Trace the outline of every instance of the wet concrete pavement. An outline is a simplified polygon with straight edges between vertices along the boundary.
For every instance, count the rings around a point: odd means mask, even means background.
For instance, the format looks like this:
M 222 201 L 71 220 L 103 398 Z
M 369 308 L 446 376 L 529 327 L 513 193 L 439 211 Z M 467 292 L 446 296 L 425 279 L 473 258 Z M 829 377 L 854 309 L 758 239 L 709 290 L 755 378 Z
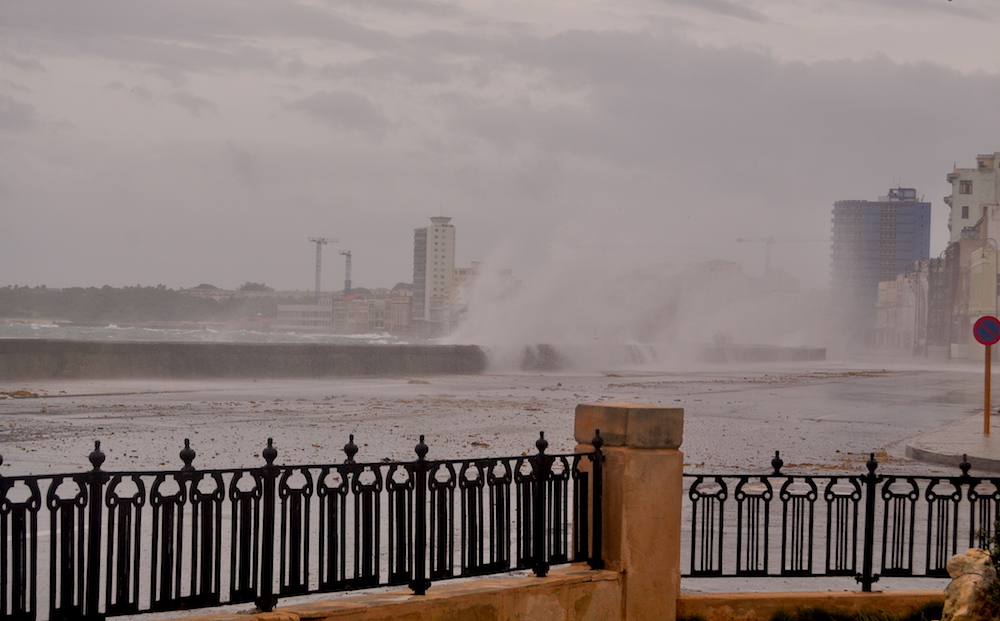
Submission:
M 426 434 L 431 459 L 531 453 L 539 431 L 545 431 L 552 452 L 573 450 L 573 409 L 578 402 L 631 401 L 684 407 L 686 412 L 683 450 L 687 465 L 703 470 L 760 472 L 768 469 L 775 450 L 780 450 L 787 472 L 859 470 L 873 451 L 886 471 L 952 472 L 955 467 L 915 461 L 907 456 L 907 446 L 916 438 L 945 450 L 974 445 L 969 420 L 982 408 L 982 377 L 973 365 L 897 364 L 890 368 L 873 363 L 824 362 L 744 367 L 705 367 L 686 372 L 638 371 L 585 375 L 563 374 L 497 374 L 408 378 L 305 380 L 121 380 L 0 382 L 0 392 L 24 391 L 22 398 L 0 399 L 0 473 L 7 475 L 79 471 L 90 467 L 86 458 L 97 439 L 108 456 L 106 470 L 132 470 L 180 466 L 177 455 L 187 437 L 198 454 L 194 466 L 204 468 L 256 465 L 268 437 L 274 437 L 281 463 L 328 463 L 343 461 L 342 447 L 352 433 L 360 449 L 358 460 L 411 459 L 419 434 Z M 948 436 L 933 436 L 941 427 L 952 430 Z
M 967 460 L 974 470 L 996 473 L 1000 470 L 1000 417 L 995 408 L 990 415 L 989 433 L 987 435 L 983 413 L 953 422 L 945 426 L 920 435 L 907 442 L 906 451 L 907 457 L 926 462 L 957 467 L 963 460 Z

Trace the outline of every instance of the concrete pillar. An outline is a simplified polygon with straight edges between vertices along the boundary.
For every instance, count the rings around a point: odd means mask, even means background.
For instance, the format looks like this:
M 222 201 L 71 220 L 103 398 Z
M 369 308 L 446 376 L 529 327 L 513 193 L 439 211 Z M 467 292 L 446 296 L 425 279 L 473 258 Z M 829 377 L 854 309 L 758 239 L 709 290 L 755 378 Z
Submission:
M 575 419 L 575 438 L 582 445 L 579 450 L 587 450 L 596 428 L 604 441 L 605 465 L 604 476 L 603 533 L 604 557 L 607 568 L 623 573 L 623 620 L 637 621 L 655 618 L 670 621 L 676 619 L 676 604 L 680 589 L 680 556 L 683 455 L 679 450 L 683 435 L 683 409 L 634 403 L 578 404 Z

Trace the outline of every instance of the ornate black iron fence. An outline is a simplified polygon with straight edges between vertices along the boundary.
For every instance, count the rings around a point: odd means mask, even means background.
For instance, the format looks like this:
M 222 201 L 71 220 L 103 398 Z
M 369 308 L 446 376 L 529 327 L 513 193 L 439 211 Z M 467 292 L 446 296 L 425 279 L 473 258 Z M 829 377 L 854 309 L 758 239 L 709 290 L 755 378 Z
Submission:
M 781 457 L 776 451 L 771 475 L 685 474 L 689 540 L 681 575 L 685 577 L 772 577 L 853 576 L 867 592 L 880 577 L 948 577 L 946 566 L 950 556 L 968 547 L 986 547 L 1000 516 L 1000 478 L 970 477 L 968 460 L 963 456 L 958 477 L 879 474 L 874 453 L 867 463 L 867 473 L 848 475 L 798 475 L 781 473 Z
M 594 567 L 601 567 L 602 439 L 596 434 L 593 453 L 549 455 L 543 433 L 536 443 L 537 453 L 523 456 L 460 460 L 428 460 L 423 435 L 415 448 L 416 461 L 357 463 L 353 435 L 344 449 L 346 460 L 339 464 L 276 466 L 277 452 L 270 439 L 262 454 L 266 464 L 257 468 L 197 471 L 189 441 L 179 455 L 185 464 L 179 471 L 107 472 L 100 468 L 105 459 L 98 441 L 90 457 L 92 469 L 85 473 L 0 478 L 0 619 L 101 619 L 108 616 L 254 602 L 263 610 L 272 610 L 278 597 L 403 584 L 422 595 L 435 580 L 527 569 L 543 577 L 552 564 L 587 561 Z

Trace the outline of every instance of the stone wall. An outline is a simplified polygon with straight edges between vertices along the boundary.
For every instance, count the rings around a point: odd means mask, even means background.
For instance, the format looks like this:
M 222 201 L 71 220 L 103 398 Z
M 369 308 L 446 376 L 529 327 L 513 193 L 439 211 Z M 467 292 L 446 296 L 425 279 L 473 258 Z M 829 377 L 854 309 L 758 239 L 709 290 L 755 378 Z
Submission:
M 693 594 L 680 594 L 677 603 L 677 618 L 699 617 L 707 621 L 767 621 L 780 611 L 790 611 L 810 608 L 846 615 L 866 614 L 878 619 L 885 616 L 904 617 L 930 604 L 942 604 L 945 596 L 941 590 L 887 591 L 883 592 L 792 592 Z
M 451 345 L 403 345 L 167 342 L 120 342 L 25 339 L 0 339 L 0 379 L 85 378 L 127 378 L 150 377 L 174 378 L 305 377 L 408 375 L 421 374 L 460 374 L 481 373 L 486 367 L 486 355 L 479 347 Z
M 622 591 L 620 573 L 609 571 L 594 571 L 583 565 L 574 565 L 567 568 L 554 570 L 545 578 L 530 577 L 497 579 L 485 578 L 453 583 L 435 583 L 425 595 L 417 596 L 408 590 L 366 595 L 358 595 L 301 604 L 282 605 L 272 613 L 224 614 L 210 614 L 192 617 L 184 617 L 182 621 L 279 621 L 322 620 L 353 621 L 500 621 L 504 620 L 543 621 L 617 621 L 621 619 Z

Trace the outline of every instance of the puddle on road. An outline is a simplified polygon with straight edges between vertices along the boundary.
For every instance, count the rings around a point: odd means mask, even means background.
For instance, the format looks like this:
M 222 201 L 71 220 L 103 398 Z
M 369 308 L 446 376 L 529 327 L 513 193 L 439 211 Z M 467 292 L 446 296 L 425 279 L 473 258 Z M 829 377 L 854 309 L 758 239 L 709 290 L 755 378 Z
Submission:
M 966 390 L 955 390 L 927 399 L 927 402 L 956 405 L 969 404 L 981 404 L 983 399 L 983 393 L 981 388 L 979 391 L 968 389 Z

